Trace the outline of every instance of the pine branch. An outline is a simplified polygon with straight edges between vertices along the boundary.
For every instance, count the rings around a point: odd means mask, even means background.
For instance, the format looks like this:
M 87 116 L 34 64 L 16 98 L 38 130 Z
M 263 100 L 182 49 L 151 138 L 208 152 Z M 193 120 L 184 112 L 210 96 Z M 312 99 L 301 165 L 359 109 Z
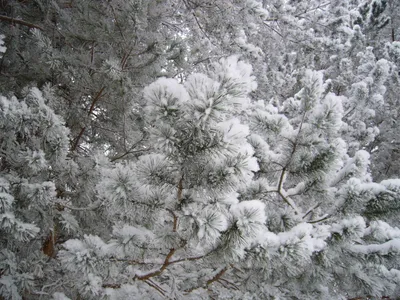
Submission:
M 331 217 L 333 216 L 331 215 L 326 215 L 319 219 L 306 222 L 312 224 L 321 222 L 330 218 Z
M 166 210 L 172 214 L 173 218 L 173 232 L 177 232 L 178 218 L 176 214 L 170 209 L 167 208 Z
M 176 250 L 175 248 L 171 248 L 165 259 L 163 264 L 159 270 L 152 272 L 142 276 L 137 276 L 136 278 L 140 280 L 145 281 L 151 278 L 159 275 L 171 264 L 170 260 L 174 254 Z M 173 216 L 174 219 L 173 224 L 173 232 L 177 232 L 178 221 L 178 217 L 177 216 L 172 210 L 168 209 L 167 209 Z M 178 201 L 180 200 L 182 196 L 183 182 L 183 177 L 179 180 L 178 187 Z
M 42 31 L 44 31 L 44 29 L 38 25 L 27 22 L 23 20 L 17 19 L 16 19 L 2 15 L 0 15 L 0 20 L 12 23 L 13 24 L 17 24 L 29 27 L 29 28 L 33 28 L 38 29 Z
M 110 159 L 110 162 L 113 162 L 117 160 L 121 159 L 130 154 L 132 154 L 144 152 L 152 150 L 151 148 L 145 149 L 136 150 L 132 151 L 133 147 L 132 146 L 129 150 L 124 153 L 120 155 Z
M 205 255 L 204 255 L 193 257 L 184 258 L 175 260 L 170 262 L 169 264 L 180 263 L 178 262 L 192 261 L 199 260 L 204 258 L 208 255 L 209 255 L 209 253 Z
M 121 284 L 117 283 L 112 283 L 108 284 L 103 284 L 102 287 L 105 288 L 119 289 L 121 286 Z
M 302 116 L 302 117 L 296 137 L 293 143 L 293 147 L 291 153 L 287 162 L 283 168 L 279 179 L 277 190 L 278 193 L 285 202 L 291 207 L 295 210 L 296 214 L 300 213 L 299 212 L 294 202 L 290 200 L 284 195 L 282 191 L 283 189 L 283 185 L 286 171 L 291 162 L 293 158 L 294 153 L 296 152 L 299 141 L 300 136 L 305 119 L 306 113 L 308 111 L 305 111 Z
M 150 280 L 144 280 L 144 282 L 150 286 L 155 289 L 163 296 L 165 296 L 166 291 L 164 290 L 152 281 Z
M 133 149 L 134 149 L 144 140 L 145 136 L 144 135 L 136 142 L 124 153 L 120 155 L 118 155 L 110 159 L 110 162 L 113 162 L 117 160 L 121 159 L 127 155 L 135 153 L 137 153 L 151 150 L 151 148 L 137 150 L 133 151 Z
M 225 279 L 221 278 L 219 278 L 218 282 L 222 282 L 221 281 L 226 283 L 232 286 L 235 290 L 239 290 L 239 287 L 235 284 Z
M 228 269 L 228 267 L 225 267 L 219 271 L 215 276 L 208 280 L 206 282 L 205 286 L 200 286 L 194 287 L 185 291 L 188 294 L 195 290 L 203 287 L 208 288 L 208 286 L 217 281 L 225 274 Z
M 90 116 L 91 115 L 95 107 L 95 105 L 102 95 L 103 91 L 104 91 L 105 87 L 102 87 L 100 90 L 93 99 L 93 100 L 90 107 L 88 112 L 88 116 Z M 85 127 L 82 127 L 80 132 L 72 146 L 70 150 L 72 152 L 74 152 L 78 146 L 79 144 L 79 142 L 83 135 L 86 129 L 86 125 Z
M 89 115 L 93 112 L 95 105 L 102 95 L 103 92 L 105 88 L 104 85 L 96 95 L 93 100 L 90 107 L 88 114 Z
M 285 197 L 281 191 L 278 191 L 278 193 L 280 196 L 284 201 L 286 203 L 294 210 L 296 214 L 299 214 L 299 210 L 298 209 L 292 200 L 289 200 L 286 196 Z
M 81 130 L 78 135 L 75 139 L 75 141 L 73 145 L 70 150 L 72 152 L 74 152 L 78 146 L 79 142 L 82 137 L 84 132 L 85 132 L 86 128 L 87 127 L 82 127 Z
M 278 190 L 279 194 L 282 188 L 284 178 L 286 170 L 286 167 L 283 167 L 279 180 L 278 185 Z
M 140 280 L 144 281 L 148 279 L 159 275 L 170 265 L 170 261 L 169 261 L 174 254 L 176 250 L 177 249 L 171 248 L 165 259 L 163 264 L 159 270 L 152 272 L 142 276 L 137 276 L 136 278 Z
M 318 208 L 321 204 L 322 203 L 318 203 L 312 207 L 303 215 L 302 219 L 306 218 L 314 209 Z

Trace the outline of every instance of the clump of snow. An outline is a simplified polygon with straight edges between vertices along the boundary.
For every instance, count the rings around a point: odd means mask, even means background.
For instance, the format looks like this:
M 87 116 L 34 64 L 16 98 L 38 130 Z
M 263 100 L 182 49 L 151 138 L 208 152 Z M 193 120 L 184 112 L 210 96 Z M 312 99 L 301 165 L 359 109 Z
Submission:
M 373 237 L 376 241 L 383 242 L 394 239 L 400 239 L 400 230 L 399 228 L 390 226 L 389 224 L 383 221 L 379 220 L 377 221 L 372 221 L 369 226 L 365 231 L 365 235 Z
M 154 233 L 149 230 L 145 228 L 138 226 L 131 226 L 126 224 L 121 227 L 119 226 L 114 226 L 113 229 L 113 235 L 116 236 L 123 238 L 125 242 L 135 236 L 135 237 L 141 241 L 147 241 L 155 238 Z
M 226 216 L 220 212 L 210 207 L 209 207 L 202 210 L 198 216 L 196 217 L 196 221 L 199 227 L 197 237 L 198 235 L 199 240 L 204 240 L 207 242 L 213 243 L 220 235 L 220 233 L 228 228 L 228 222 Z
M 57 292 L 53 294 L 53 300 L 71 300 L 71 299 L 67 297 L 64 293 L 58 292 Z
M 238 56 L 230 56 L 226 58 L 222 58 L 218 63 L 213 64 L 214 69 L 210 76 L 215 79 L 222 84 L 223 87 L 227 89 L 234 88 L 236 98 L 237 97 L 242 97 L 253 91 L 257 88 L 257 83 L 254 76 L 252 76 L 252 66 L 245 62 L 239 60 Z
M 153 122 L 155 120 L 166 118 L 170 118 L 179 117 L 179 113 L 181 106 L 189 100 L 189 95 L 184 86 L 180 84 L 177 80 L 163 77 L 159 79 L 145 88 L 143 93 L 146 104 L 145 110 L 146 112 L 146 116 L 150 118 L 149 121 Z
M 364 254 L 368 254 L 377 253 L 381 255 L 386 255 L 390 253 L 394 253 L 398 255 L 400 252 L 400 239 L 395 239 L 389 241 L 385 243 L 380 244 L 358 245 L 354 245 L 350 248 L 355 252 Z
M 366 225 L 364 218 L 360 216 L 353 217 L 355 218 L 341 220 L 339 223 L 333 224 L 331 228 L 331 232 L 339 233 L 340 235 L 351 236 L 358 238 L 364 237 Z
M 266 220 L 265 209 L 265 204 L 258 200 L 251 200 L 249 201 L 244 201 L 237 204 L 231 206 L 230 211 L 231 213 L 237 221 L 240 226 L 242 225 L 245 226 L 251 223 L 255 223 L 264 224 Z

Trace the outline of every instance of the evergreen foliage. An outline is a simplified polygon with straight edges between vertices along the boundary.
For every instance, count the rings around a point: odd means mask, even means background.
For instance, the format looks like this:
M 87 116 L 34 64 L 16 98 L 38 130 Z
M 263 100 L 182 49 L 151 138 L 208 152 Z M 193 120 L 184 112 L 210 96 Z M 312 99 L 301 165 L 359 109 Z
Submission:
M 393 28 L 400 9 L 391 0 L 357 1 L 283 1 L 114 0 L 108 1 L 2 1 L 0 5 L 0 299 L 335 299 L 400 297 L 400 231 L 399 227 L 400 195 L 398 136 L 400 46 Z

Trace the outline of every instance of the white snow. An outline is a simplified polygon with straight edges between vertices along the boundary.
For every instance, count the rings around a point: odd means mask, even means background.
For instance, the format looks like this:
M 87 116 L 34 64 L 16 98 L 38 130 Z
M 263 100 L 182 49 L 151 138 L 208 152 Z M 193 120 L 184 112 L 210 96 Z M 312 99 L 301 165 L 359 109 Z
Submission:
M 377 253 L 381 255 L 386 255 L 390 253 L 400 254 L 400 239 L 395 239 L 381 244 L 358 245 L 354 245 L 350 248 L 355 252 L 365 254 Z
M 231 206 L 230 211 L 234 217 L 238 220 L 239 223 L 257 223 L 264 224 L 266 220 L 265 209 L 265 204 L 258 200 L 252 200 L 248 201 L 244 201 L 237 204 Z

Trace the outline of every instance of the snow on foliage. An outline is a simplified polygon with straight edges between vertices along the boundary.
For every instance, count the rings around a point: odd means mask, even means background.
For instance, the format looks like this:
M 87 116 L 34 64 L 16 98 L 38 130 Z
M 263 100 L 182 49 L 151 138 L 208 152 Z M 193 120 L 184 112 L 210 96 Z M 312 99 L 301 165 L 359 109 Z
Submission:
M 398 175 L 398 112 L 400 46 L 396 39 L 400 7 L 392 1 L 290 1 L 232 0 L 210 1 L 75 1 L 70 5 L 57 0 L 41 5 L 41 1 L 13 1 L 12 13 L 6 9 L 0 25 L 0 219 L 0 298 L 9 299 L 307 299 L 394 298 L 400 294 L 399 241 L 400 180 L 390 178 Z

